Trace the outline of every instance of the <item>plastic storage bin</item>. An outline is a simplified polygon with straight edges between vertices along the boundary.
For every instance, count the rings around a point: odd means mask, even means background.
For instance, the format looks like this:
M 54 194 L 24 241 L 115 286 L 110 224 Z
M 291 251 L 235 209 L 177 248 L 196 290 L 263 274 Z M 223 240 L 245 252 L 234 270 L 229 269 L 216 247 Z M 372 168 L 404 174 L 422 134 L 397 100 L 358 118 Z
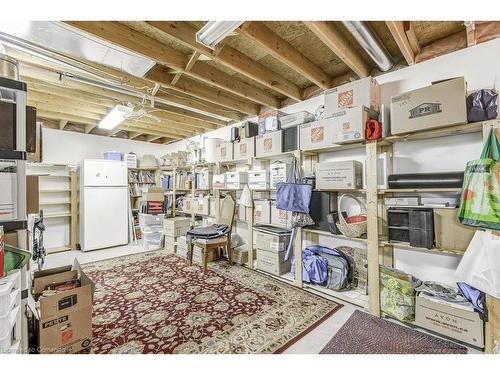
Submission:
M 161 231 L 143 231 L 141 240 L 144 248 L 146 250 L 156 250 L 161 248 L 162 244 L 162 237 L 163 235 Z
M 163 226 L 164 215 L 159 215 L 147 214 L 139 213 L 139 224 L 141 228 L 152 227 L 157 227 L 161 229 Z

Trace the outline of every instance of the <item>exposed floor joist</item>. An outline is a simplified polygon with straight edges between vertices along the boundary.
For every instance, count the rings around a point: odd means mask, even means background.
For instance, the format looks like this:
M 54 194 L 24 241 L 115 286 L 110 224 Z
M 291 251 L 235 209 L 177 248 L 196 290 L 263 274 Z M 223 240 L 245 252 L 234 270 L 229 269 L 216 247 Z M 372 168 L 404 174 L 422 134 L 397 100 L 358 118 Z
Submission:
M 200 55 L 200 53 L 196 52 L 194 52 L 189 59 L 184 70 L 184 72 L 189 72 L 196 62 L 197 62 Z M 173 86 L 175 86 L 175 85 L 180 77 L 181 77 L 183 73 L 181 72 L 177 73 L 176 73 L 170 84 Z
M 331 78 L 310 60 L 289 43 L 276 34 L 268 28 L 261 22 L 245 22 L 237 31 L 256 42 L 265 50 L 273 56 L 287 65 L 321 88 L 326 89 L 331 88 Z
M 192 26 L 185 22 L 173 21 L 155 21 L 148 23 L 168 35 L 192 49 L 237 72 L 261 84 L 286 96 L 298 100 L 302 99 L 299 87 L 285 78 L 269 69 L 257 61 L 253 60 L 239 51 L 227 45 L 218 48 L 214 51 L 196 42 L 195 34 L 198 30 Z
M 170 67 L 177 73 L 181 72 L 196 79 L 201 79 L 205 82 L 213 82 L 211 75 L 217 74 L 222 76 L 223 73 L 214 68 L 210 71 L 207 64 L 203 69 L 193 69 L 194 67 L 189 71 L 185 71 L 185 67 L 188 61 L 188 57 L 173 49 L 169 49 L 163 44 L 157 41 L 116 22 L 79 22 L 68 22 L 70 25 L 125 48 L 141 54 L 154 60 L 163 65 Z M 178 60 L 182 57 L 183 62 L 180 66 L 176 63 L 172 64 L 171 59 L 165 58 L 164 53 L 157 53 L 153 50 L 149 49 L 144 49 L 136 40 L 140 40 L 144 43 L 148 43 L 152 46 L 162 46 L 166 50 L 172 50 L 176 60 Z M 234 84 L 228 87 L 221 82 L 218 87 L 229 90 L 234 90 Z M 254 92 L 260 91 L 256 88 L 252 88 L 241 81 L 240 86 L 248 86 L 248 91 L 252 90 Z M 167 85 L 166 79 L 164 77 L 157 81 L 163 85 Z M 171 85 L 173 77 L 170 77 L 168 85 Z M 268 96 L 263 90 L 261 96 Z M 123 38 L 124 33 L 130 38 Z M 240 94 L 245 96 L 245 93 Z
M 370 75 L 370 67 L 365 63 L 360 55 L 356 51 L 335 27 L 331 22 L 321 21 L 309 21 L 303 23 L 329 48 L 355 73 L 362 78 Z
M 390 31 L 403 56 L 408 64 L 409 65 L 413 65 L 415 62 L 415 51 L 414 51 L 406 33 L 403 21 L 386 21 L 386 24 Z

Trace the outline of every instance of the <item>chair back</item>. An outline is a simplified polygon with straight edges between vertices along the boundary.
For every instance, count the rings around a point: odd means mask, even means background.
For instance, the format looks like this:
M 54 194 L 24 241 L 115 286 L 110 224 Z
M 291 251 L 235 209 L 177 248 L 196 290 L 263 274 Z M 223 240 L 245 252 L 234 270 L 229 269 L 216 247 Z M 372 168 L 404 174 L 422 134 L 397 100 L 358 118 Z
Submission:
M 221 201 L 220 216 L 218 222 L 218 224 L 225 224 L 229 226 L 229 228 L 232 228 L 234 218 L 235 208 L 235 202 L 231 196 L 230 195 L 226 195 L 226 197 Z

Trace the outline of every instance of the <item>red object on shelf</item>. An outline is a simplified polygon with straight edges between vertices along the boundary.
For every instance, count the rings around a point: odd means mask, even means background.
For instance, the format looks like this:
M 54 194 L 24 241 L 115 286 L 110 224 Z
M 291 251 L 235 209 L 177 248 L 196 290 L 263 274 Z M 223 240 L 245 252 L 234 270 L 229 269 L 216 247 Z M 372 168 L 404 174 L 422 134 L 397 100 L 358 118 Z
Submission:
M 359 223 L 362 222 L 367 221 L 367 216 L 365 215 L 353 215 L 355 216 L 350 216 L 344 219 L 349 224 Z

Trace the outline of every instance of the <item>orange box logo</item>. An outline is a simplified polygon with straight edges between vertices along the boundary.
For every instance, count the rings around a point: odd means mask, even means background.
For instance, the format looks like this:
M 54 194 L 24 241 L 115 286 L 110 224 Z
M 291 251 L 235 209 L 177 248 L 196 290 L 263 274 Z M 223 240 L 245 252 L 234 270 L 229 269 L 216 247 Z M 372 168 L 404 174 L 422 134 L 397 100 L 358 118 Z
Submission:
M 314 143 L 320 143 L 324 141 L 324 127 L 317 127 L 311 129 L 311 142 Z
M 73 329 L 69 328 L 67 328 L 61 332 L 61 340 L 62 344 L 64 344 L 72 340 L 73 338 Z
M 267 152 L 268 152 L 272 150 L 272 139 L 270 138 L 268 138 L 264 140 L 264 151 Z
M 350 123 L 348 122 L 344 122 L 342 125 L 343 130 L 349 130 L 350 128 Z
M 348 106 L 352 106 L 353 104 L 353 91 L 352 89 L 347 91 L 339 93 L 337 98 L 338 104 L 338 105 L 340 108 L 344 108 Z

